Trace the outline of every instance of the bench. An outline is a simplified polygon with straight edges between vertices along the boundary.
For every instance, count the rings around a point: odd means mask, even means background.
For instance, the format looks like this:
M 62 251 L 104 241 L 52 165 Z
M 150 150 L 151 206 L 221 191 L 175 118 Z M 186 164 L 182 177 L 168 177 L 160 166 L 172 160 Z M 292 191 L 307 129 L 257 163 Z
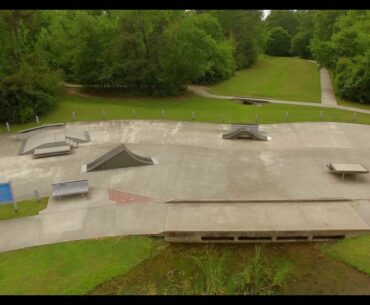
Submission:
M 61 155 L 69 154 L 72 152 L 71 147 L 70 145 L 60 145 L 62 146 L 51 147 L 35 149 L 33 154 L 34 158 L 38 158 L 54 156 Z
M 342 178 L 344 179 L 345 174 L 365 174 L 369 173 L 369 170 L 365 168 L 362 164 L 348 164 L 342 163 L 344 164 L 338 163 L 328 163 L 327 166 L 330 172 L 337 174 L 342 174 Z
M 89 190 L 88 184 L 88 180 L 76 180 L 78 181 L 73 181 L 58 183 L 52 184 L 52 197 L 58 197 L 74 195 L 81 194 L 87 194 Z

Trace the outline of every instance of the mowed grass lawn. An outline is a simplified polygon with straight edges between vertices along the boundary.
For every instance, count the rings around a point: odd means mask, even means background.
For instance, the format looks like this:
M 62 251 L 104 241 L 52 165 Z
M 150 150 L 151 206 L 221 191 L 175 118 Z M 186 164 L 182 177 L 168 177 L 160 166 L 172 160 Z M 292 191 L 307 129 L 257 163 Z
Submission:
M 29 216 L 36 215 L 42 210 L 46 208 L 48 200 L 48 197 L 43 197 L 45 198 L 40 198 L 40 202 L 37 202 L 35 199 L 18 202 L 17 203 L 18 211 L 16 212 L 13 204 L 8 204 L 0 205 L 0 220 L 5 220 L 23 217 Z
M 326 254 L 331 257 L 342 261 L 364 273 L 368 274 L 370 277 L 370 235 L 366 235 L 358 237 L 345 239 L 337 242 L 331 246 L 324 246 L 322 251 Z
M 49 123 L 72 122 L 72 111 L 76 112 L 76 121 L 95 121 L 103 119 L 102 111 L 106 110 L 106 119 L 110 120 L 115 119 L 160 119 L 186 121 L 191 121 L 193 110 L 196 115 L 195 121 L 202 122 L 222 123 L 222 114 L 225 115 L 225 123 L 241 122 L 248 123 L 254 123 L 258 114 L 258 122 L 262 124 L 273 123 L 294 122 L 313 122 L 320 121 L 345 122 L 353 123 L 352 112 L 342 110 L 304 106 L 277 104 L 269 104 L 261 106 L 245 105 L 239 104 L 235 102 L 210 98 L 194 95 L 190 93 L 184 96 L 175 98 L 131 98 L 119 97 L 115 98 L 109 97 L 85 97 L 70 95 L 65 95 L 54 111 L 40 117 L 41 124 Z M 370 124 L 370 115 L 357 112 L 356 123 L 366 124 Z M 11 125 L 11 131 L 14 132 L 19 130 L 36 126 L 35 121 L 25 124 Z M 6 132 L 5 124 L 0 125 L 0 132 Z M 165 117 L 162 116 L 162 109 L 165 109 Z M 323 111 L 323 119 L 320 118 L 320 111 Z M 286 114 L 288 111 L 288 120 L 286 120 Z M 133 116 L 133 110 L 135 110 L 135 116 Z
M 320 74 L 318 66 L 312 62 L 294 57 L 279 57 L 261 56 L 255 65 L 250 68 L 235 72 L 235 76 L 230 79 L 215 85 L 209 87 L 209 92 L 221 95 L 228 95 L 262 97 L 284 100 L 295 101 L 316 102 L 321 103 Z
M 22 295 L 27 294 L 86 294 L 97 285 L 129 271 L 156 253 L 163 243 L 155 239 L 140 237 L 118 237 L 70 242 L 35 247 L 0 253 L 0 294 Z

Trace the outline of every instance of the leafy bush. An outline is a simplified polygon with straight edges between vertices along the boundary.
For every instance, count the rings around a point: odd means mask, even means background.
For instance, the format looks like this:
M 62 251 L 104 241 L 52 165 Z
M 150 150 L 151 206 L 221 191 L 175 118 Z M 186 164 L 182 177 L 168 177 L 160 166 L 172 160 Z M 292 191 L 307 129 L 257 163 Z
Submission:
M 276 27 L 272 29 L 271 28 L 266 44 L 266 53 L 270 55 L 277 56 L 288 56 L 290 51 L 290 40 L 291 40 L 288 32 L 282 28 L 280 27 Z
M 23 123 L 35 118 L 35 115 L 39 115 L 52 109 L 57 101 L 58 84 L 60 79 L 58 73 L 51 72 L 48 68 L 39 63 L 35 66 L 32 66 L 28 64 L 23 64 L 18 72 L 3 78 L 0 82 L 0 107 L 2 110 L 0 113 L 0 122 L 6 122 Z
M 348 58 L 340 58 L 337 63 L 336 67 L 335 76 L 335 86 L 337 94 L 343 99 L 347 99 L 357 101 L 363 103 L 370 103 L 370 69 L 369 71 L 370 63 L 370 52 L 368 52 L 363 56 L 359 55 L 352 59 Z
M 234 294 L 253 295 L 271 295 L 275 293 L 277 289 L 283 286 L 286 277 L 290 270 L 290 265 L 277 266 L 269 264 L 262 256 L 260 247 L 256 246 L 255 256 L 247 265 L 243 271 L 234 275 L 229 283 L 229 291 Z
M 298 32 L 293 38 L 291 42 L 291 53 L 300 57 L 304 59 L 308 59 L 312 57 L 310 48 L 311 34 L 312 33 L 306 32 Z

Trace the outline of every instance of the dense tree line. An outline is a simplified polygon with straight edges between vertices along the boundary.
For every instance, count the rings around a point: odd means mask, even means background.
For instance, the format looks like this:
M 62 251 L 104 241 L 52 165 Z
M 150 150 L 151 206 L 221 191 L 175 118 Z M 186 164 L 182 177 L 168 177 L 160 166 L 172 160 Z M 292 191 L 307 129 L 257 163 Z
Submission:
M 0 109 L 0 121 L 25 122 L 37 115 L 51 110 L 58 102 L 58 94 L 62 81 L 109 88 L 137 95 L 180 95 L 189 83 L 211 84 L 231 77 L 237 69 L 247 68 L 254 64 L 261 53 L 279 56 L 299 56 L 303 58 L 316 60 L 333 71 L 336 90 L 342 98 L 369 103 L 369 64 L 370 60 L 369 45 L 369 11 L 272 11 L 266 20 L 262 20 L 262 11 L 254 10 L 215 10 L 193 11 L 148 10 L 106 11 L 102 10 L 88 11 L 0 11 Z
M 144 10 L 108 11 L 98 10 L 96 11 L 2 11 L 0 15 L 0 105 L 3 110 L 0 115 L 0 121 L 12 121 L 24 122 L 53 108 L 57 101 L 58 88 L 61 81 L 82 84 L 88 86 L 108 87 L 135 95 L 177 95 L 184 91 L 186 85 L 192 82 L 210 84 L 232 77 L 236 69 L 248 67 L 255 62 L 260 51 L 259 27 L 262 21 L 262 11 L 176 11 Z
M 370 103 L 370 11 L 341 10 L 319 11 L 297 11 L 272 11 L 264 22 L 265 32 L 265 50 L 267 54 L 281 56 L 299 56 L 306 59 L 314 59 L 322 66 L 329 68 L 332 72 L 336 91 L 340 98 L 365 103 Z
M 56 101 L 56 95 L 60 78 L 60 74 L 49 67 L 47 63 L 41 55 L 35 44 L 39 32 L 43 25 L 44 20 L 38 12 L 28 11 L 0 11 L 0 117 L 1 121 L 12 121 L 25 122 L 35 115 L 51 110 L 54 106 Z

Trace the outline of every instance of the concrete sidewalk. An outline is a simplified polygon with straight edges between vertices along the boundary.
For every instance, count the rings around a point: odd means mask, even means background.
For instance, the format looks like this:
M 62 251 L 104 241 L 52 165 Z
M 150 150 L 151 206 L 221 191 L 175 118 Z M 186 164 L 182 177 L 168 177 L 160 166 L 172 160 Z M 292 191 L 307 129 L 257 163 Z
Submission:
M 321 94 L 321 103 L 324 105 L 330 105 L 335 106 L 337 105 L 337 101 L 334 92 L 329 72 L 326 68 L 322 67 L 320 70 L 320 74 Z
M 104 200 L 108 190 L 99 190 L 95 189 L 89 198 L 78 196 L 73 196 L 67 199 L 56 200 L 52 199 L 49 201 L 48 208 L 43 211 L 37 216 L 28 217 L 4 221 L 0 221 L 0 251 L 6 251 L 35 246 L 77 240 L 112 236 L 129 235 L 156 235 L 162 233 L 164 228 L 166 209 L 164 205 L 153 203 L 114 204 Z
M 244 236 L 248 236 L 260 233 L 268 234 L 275 237 L 290 234 L 316 235 L 335 234 L 353 235 L 370 233 L 370 220 L 369 201 L 348 201 L 284 202 L 234 203 L 166 203 L 162 202 L 146 203 L 114 204 L 104 200 L 107 191 L 94 189 L 94 196 L 87 198 L 78 196 L 56 201 L 51 199 L 47 209 L 37 216 L 23 218 L 0 222 L 0 251 L 6 251 L 35 246 L 69 241 L 112 236 L 146 235 L 157 235 L 171 236 L 171 234 L 195 234 L 189 241 L 200 241 L 200 235 L 214 232 L 232 234 L 236 232 Z
M 312 102 L 294 101 L 280 100 L 264 98 L 259 98 L 247 96 L 224 96 L 212 94 L 208 92 L 204 87 L 200 86 L 189 85 L 188 90 L 198 95 L 211 98 L 217 99 L 230 100 L 234 100 L 240 98 L 249 98 L 257 101 L 259 100 L 264 103 L 281 104 L 293 105 L 306 106 L 324 108 L 331 108 L 361 113 L 370 114 L 370 110 L 353 107 L 341 106 L 334 103 L 332 99 L 326 99 L 326 103 L 316 103 Z

